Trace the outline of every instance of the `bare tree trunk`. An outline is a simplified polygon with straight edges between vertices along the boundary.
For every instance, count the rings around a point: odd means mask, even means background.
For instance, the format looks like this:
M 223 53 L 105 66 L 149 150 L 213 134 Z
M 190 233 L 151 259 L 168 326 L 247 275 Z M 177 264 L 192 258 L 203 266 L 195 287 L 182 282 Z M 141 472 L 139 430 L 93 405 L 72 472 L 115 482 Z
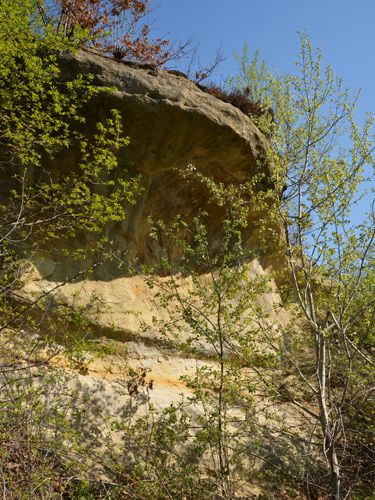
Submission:
M 340 470 L 338 461 L 334 444 L 333 442 L 332 447 L 330 464 L 331 468 L 332 493 L 332 499 L 335 500 L 340 500 Z
M 340 500 L 340 469 L 336 451 L 335 440 L 335 436 L 329 422 L 329 416 L 326 398 L 326 343 L 323 331 L 319 327 L 316 333 L 316 344 L 318 360 L 318 367 L 317 372 L 320 415 L 320 421 L 324 439 L 324 454 L 328 460 L 331 476 L 331 496 L 332 500 Z

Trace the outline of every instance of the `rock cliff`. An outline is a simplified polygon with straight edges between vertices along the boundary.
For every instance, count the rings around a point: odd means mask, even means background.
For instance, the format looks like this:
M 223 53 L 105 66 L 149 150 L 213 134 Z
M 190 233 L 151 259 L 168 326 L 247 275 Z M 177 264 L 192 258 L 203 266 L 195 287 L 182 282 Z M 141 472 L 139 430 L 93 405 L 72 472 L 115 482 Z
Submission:
M 216 207 L 207 205 L 207 193 L 199 183 L 189 182 L 182 177 L 181 170 L 191 163 L 201 172 L 225 184 L 236 184 L 250 180 L 260 171 L 265 174 L 258 187 L 262 189 L 270 186 L 270 173 L 266 158 L 264 138 L 252 121 L 236 108 L 200 90 L 195 83 L 183 77 L 153 68 L 132 65 L 86 52 L 76 54 L 64 53 L 60 59 L 62 78 L 67 81 L 80 74 L 93 75 L 93 86 L 109 88 L 93 99 L 86 110 L 88 125 L 104 119 L 113 107 L 122 113 L 125 134 L 130 137 L 130 143 L 121 153 L 120 168 L 126 168 L 130 176 L 141 175 L 142 190 L 135 205 L 127 207 L 127 219 L 107 228 L 108 237 L 113 241 L 113 247 L 128 261 L 150 264 L 156 263 L 159 257 L 157 246 L 149 239 L 147 218 L 170 220 L 180 213 L 189 223 L 200 210 L 207 210 L 209 239 L 213 246 L 221 244 L 217 239 L 219 219 Z M 93 292 L 100 294 L 111 304 L 111 313 L 104 313 L 100 321 L 102 328 L 115 324 L 115 337 L 127 340 L 139 335 L 139 320 L 129 316 L 124 320 L 124 311 L 139 311 L 149 319 L 154 312 L 149 302 L 149 291 L 142 278 L 129 276 L 113 264 L 107 263 L 96 269 L 93 279 L 77 284 L 67 284 L 59 292 L 59 297 L 67 299 L 77 287 L 83 287 L 82 297 Z M 79 263 L 66 258 L 57 266 L 45 251 L 33 256 L 33 265 L 25 278 L 29 282 L 26 289 L 48 289 L 91 264 L 89 260 Z M 250 221 L 244 235 L 244 241 L 248 248 L 258 250 L 258 228 Z M 56 160 L 55 169 L 74 168 L 74 152 L 71 156 Z M 278 264 L 264 256 L 262 262 L 253 262 L 257 273 L 263 273 L 268 266 Z M 249 215 L 255 221 L 264 214 L 259 211 Z M 90 246 L 89 239 L 77 244 Z
M 141 175 L 143 190 L 134 206 L 127 207 L 127 219 L 106 228 L 114 249 L 126 260 L 137 263 L 152 264 L 158 260 L 158 249 L 148 236 L 147 217 L 151 215 L 154 219 L 172 220 L 175 215 L 181 214 L 190 222 L 199 210 L 207 210 L 209 238 L 212 245 L 217 245 L 218 215 L 207 202 L 205 190 L 197 183 L 188 183 L 180 171 L 191 163 L 201 172 L 224 184 L 239 184 L 250 180 L 261 171 L 265 174 L 256 189 L 270 188 L 270 171 L 266 161 L 266 143 L 261 133 L 248 117 L 230 104 L 223 102 L 204 92 L 194 83 L 181 76 L 147 66 L 138 67 L 86 52 L 74 54 L 64 53 L 60 58 L 62 78 L 66 81 L 79 74 L 92 74 L 94 86 L 108 88 L 96 96 L 86 109 L 88 126 L 106 117 L 113 108 L 121 111 L 125 133 L 130 137 L 130 145 L 121 153 L 120 167 L 126 169 L 130 176 Z M 119 362 L 118 356 L 88 365 L 86 373 L 79 375 L 79 384 L 89 390 L 94 389 L 99 407 L 110 407 L 113 412 L 121 416 L 130 396 L 124 393 L 124 381 L 128 375 L 128 368 L 147 371 L 147 381 L 153 380 L 153 389 L 150 393 L 151 402 L 162 408 L 179 399 L 181 392 L 188 394 L 192 391 L 180 379 L 181 375 L 192 373 L 199 366 L 211 362 L 204 359 L 204 354 L 211 354 L 204 345 L 199 359 L 182 355 L 164 342 L 158 341 L 158 332 L 151 328 L 142 330 L 141 324 L 152 325 L 152 317 L 163 318 L 164 313 L 153 304 L 153 294 L 141 276 L 128 274 L 111 263 L 104 263 L 88 278 L 67 283 L 52 294 L 54 300 L 87 306 L 93 294 L 103 299 L 106 306 L 98 319 L 91 318 L 94 333 L 106 346 L 114 342 L 126 359 Z M 29 294 L 51 290 L 78 271 L 90 266 L 93 261 L 77 262 L 64 257 L 59 264 L 45 251 L 33 256 L 24 278 L 24 293 Z M 264 215 L 260 210 L 251 214 L 244 238 L 247 248 L 258 253 L 259 239 L 255 221 Z M 261 276 L 280 264 L 264 254 L 262 259 L 255 259 L 252 264 L 253 276 Z M 270 308 L 279 301 L 278 293 L 274 292 L 262 296 L 263 305 Z M 55 164 L 55 168 L 74 168 L 74 154 L 64 158 L 64 165 Z M 109 362 L 114 362 L 109 374 L 105 367 Z M 97 389 L 97 385 L 106 372 L 106 378 Z M 90 245 L 89 239 L 75 244 Z

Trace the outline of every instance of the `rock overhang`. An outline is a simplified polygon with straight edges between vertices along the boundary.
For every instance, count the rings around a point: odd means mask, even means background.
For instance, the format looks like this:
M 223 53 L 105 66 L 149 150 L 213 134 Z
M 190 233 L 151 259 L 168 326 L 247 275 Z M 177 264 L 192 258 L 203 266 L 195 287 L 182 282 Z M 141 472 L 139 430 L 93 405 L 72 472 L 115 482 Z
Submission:
M 270 179 L 270 170 L 266 158 L 267 143 L 263 135 L 250 119 L 238 109 L 202 91 L 195 83 L 177 75 L 145 65 L 137 67 L 128 66 L 119 61 L 83 51 L 75 53 L 65 52 L 60 54 L 59 59 L 62 80 L 67 81 L 78 75 L 92 75 L 92 84 L 96 87 L 109 89 L 94 98 L 87 106 L 87 112 L 91 120 L 96 121 L 103 119 L 112 108 L 119 109 L 123 118 L 124 132 L 131 140 L 124 154 L 128 170 L 134 168 L 150 175 L 156 172 L 185 164 L 192 163 L 199 167 L 215 164 L 217 170 L 243 180 L 263 169 L 266 178 Z

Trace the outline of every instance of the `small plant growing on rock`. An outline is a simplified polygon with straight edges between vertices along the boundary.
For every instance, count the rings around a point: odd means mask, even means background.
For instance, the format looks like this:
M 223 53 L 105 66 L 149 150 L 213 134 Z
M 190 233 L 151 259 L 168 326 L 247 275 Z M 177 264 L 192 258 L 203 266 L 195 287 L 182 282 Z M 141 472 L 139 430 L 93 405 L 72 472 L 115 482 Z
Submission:
M 205 92 L 210 94 L 224 102 L 229 103 L 240 110 L 246 115 L 253 119 L 256 119 L 257 125 L 261 124 L 259 118 L 263 117 L 263 121 L 266 121 L 266 127 L 259 127 L 268 134 L 270 133 L 272 126 L 275 120 L 275 114 L 273 109 L 269 106 L 263 106 L 261 102 L 252 100 L 251 95 L 251 91 L 249 87 L 247 87 L 242 91 L 236 88 L 229 90 L 224 90 L 216 85 L 212 84 L 207 86 L 198 85 L 199 88 Z

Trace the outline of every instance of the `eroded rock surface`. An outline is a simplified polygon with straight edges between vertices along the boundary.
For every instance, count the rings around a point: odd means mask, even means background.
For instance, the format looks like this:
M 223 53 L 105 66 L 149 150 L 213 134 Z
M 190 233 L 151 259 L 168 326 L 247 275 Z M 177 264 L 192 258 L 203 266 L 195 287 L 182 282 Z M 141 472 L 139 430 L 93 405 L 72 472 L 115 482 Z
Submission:
M 67 53 L 61 55 L 62 78 L 68 80 L 79 74 L 93 74 L 93 85 L 110 88 L 97 96 L 88 106 L 87 117 L 89 128 L 109 116 L 109 111 L 115 107 L 122 113 L 124 130 L 131 143 L 122 153 L 119 168 L 126 169 L 130 175 L 141 175 L 143 190 L 136 205 L 127 207 L 127 219 L 106 229 L 115 251 L 126 261 L 149 264 L 157 263 L 159 255 L 157 247 L 148 236 L 147 218 L 170 220 L 180 214 L 189 224 L 200 210 L 207 210 L 208 239 L 213 246 L 221 244 L 218 236 L 220 210 L 207 203 L 207 191 L 197 182 L 188 182 L 180 171 L 191 163 L 201 172 L 225 184 L 246 182 L 263 171 L 264 176 L 257 185 L 257 189 L 270 188 L 270 172 L 265 157 L 266 144 L 261 133 L 248 117 L 231 105 L 203 92 L 194 83 L 180 76 L 151 68 L 135 68 L 114 60 L 84 52 L 74 55 Z M 90 297 L 94 295 L 106 303 L 103 312 L 92 320 L 94 334 L 107 342 L 113 339 L 126 345 L 127 356 L 123 358 L 123 367 L 147 371 L 147 380 L 154 380 L 154 388 L 150 393 L 151 401 L 162 408 L 177 400 L 181 392 L 188 394 L 192 391 L 180 379 L 181 375 L 193 373 L 204 361 L 185 357 L 166 344 L 155 328 L 141 329 L 142 324 L 152 325 L 152 317 L 165 318 L 167 313 L 153 303 L 154 290 L 150 290 L 141 275 L 132 275 L 112 263 L 106 263 L 96 269 L 93 275 L 56 287 L 82 269 L 89 268 L 95 260 L 75 261 L 68 257 L 55 264 L 55 258 L 44 252 L 34 255 L 24 277 L 26 294 L 54 290 L 48 297 L 60 302 L 89 308 Z M 247 248 L 260 256 L 252 264 L 253 276 L 265 275 L 280 263 L 259 252 L 259 230 L 254 222 L 264 215 L 260 210 L 250 214 L 249 226 L 243 235 Z M 119 409 L 125 407 L 128 396 L 125 391 L 118 392 L 116 386 L 127 372 L 121 369 L 112 375 L 107 373 L 107 380 L 104 384 L 103 400 L 113 397 Z M 106 361 L 101 365 L 97 359 L 79 379 L 89 387 L 104 376 Z M 269 312 L 280 299 L 276 291 L 262 296 L 260 300 Z M 74 168 L 74 152 L 59 165 L 57 158 L 56 169 Z M 210 346 L 200 345 L 202 355 L 211 354 Z M 83 242 L 74 242 L 75 246 L 90 246 L 90 238 Z
M 194 82 L 161 70 L 134 68 L 115 60 L 85 52 L 74 55 L 70 53 L 62 54 L 61 58 L 62 78 L 68 80 L 79 74 L 93 74 L 93 85 L 100 87 L 111 87 L 116 89 L 101 96 L 90 105 L 94 120 L 100 119 L 112 108 L 119 109 L 123 115 L 125 133 L 130 137 L 131 142 L 125 153 L 128 168 L 134 168 L 150 175 L 167 171 L 176 166 L 184 166 L 190 162 L 208 169 L 224 178 L 231 175 L 235 178 L 242 179 L 258 171 L 259 166 L 256 162 L 265 159 L 265 144 L 259 131 L 249 118 L 235 107 L 201 91 Z
M 207 202 L 208 193 L 202 184 L 186 179 L 180 171 L 191 163 L 201 172 L 225 184 L 246 182 L 263 171 L 264 175 L 256 188 L 261 189 L 270 186 L 270 172 L 265 157 L 266 144 L 262 135 L 252 121 L 239 110 L 200 90 L 195 83 L 174 74 L 148 67 L 135 68 L 115 60 L 82 51 L 76 54 L 62 53 L 60 60 L 63 80 L 69 80 L 79 74 L 92 74 L 94 86 L 109 88 L 90 101 L 87 110 L 87 129 L 107 117 L 111 109 L 116 108 L 122 113 L 125 134 L 130 137 L 130 144 L 121 154 L 119 168 L 128 170 L 130 176 L 141 175 L 143 190 L 134 206 L 128 206 L 126 219 L 107 228 L 107 234 L 120 258 L 136 263 L 155 264 L 159 258 L 158 246 L 149 237 L 148 217 L 169 221 L 179 214 L 189 223 L 202 209 L 207 211 L 208 238 L 212 247 L 219 246 L 220 209 Z M 139 330 L 140 317 L 149 322 L 152 316 L 158 313 L 150 303 L 151 293 L 141 276 L 131 276 L 114 263 L 107 263 L 98 267 L 89 280 L 66 284 L 55 293 L 61 301 L 71 301 L 73 292 L 79 289 L 83 303 L 95 292 L 107 301 L 111 311 L 105 312 L 99 320 L 98 331 L 109 333 L 110 324 L 115 336 L 124 340 L 143 337 Z M 62 259 L 60 265 L 54 265 L 55 258 L 44 252 L 33 257 L 35 269 L 29 269 L 25 276 L 27 283 L 26 290 L 48 290 L 78 272 L 89 267 L 95 261 L 89 257 L 79 263 L 70 258 Z M 250 221 L 243 237 L 248 249 L 257 252 L 259 245 L 259 229 Z M 74 151 L 67 157 L 57 158 L 55 169 L 74 168 Z M 255 274 L 267 272 L 266 268 L 278 263 L 263 256 L 263 261 L 254 262 Z M 74 246 L 90 246 L 90 237 L 86 241 L 74 242 Z M 264 214 L 259 211 L 249 216 L 255 221 Z M 271 304 L 275 297 L 270 297 L 265 300 Z M 124 312 L 140 313 L 134 317 Z

